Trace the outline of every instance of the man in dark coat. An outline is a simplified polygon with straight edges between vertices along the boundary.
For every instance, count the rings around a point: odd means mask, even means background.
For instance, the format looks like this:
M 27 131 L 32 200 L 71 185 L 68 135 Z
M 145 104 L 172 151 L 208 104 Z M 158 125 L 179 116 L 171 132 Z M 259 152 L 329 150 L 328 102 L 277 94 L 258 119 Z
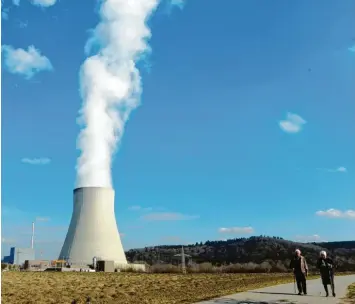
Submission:
M 298 248 L 295 252 L 295 256 L 294 257 L 291 261 L 290 263 L 290 267 L 293 271 L 297 284 L 298 291 L 299 291 L 298 295 L 302 295 L 302 291 L 306 296 L 307 294 L 307 289 L 306 278 L 308 274 L 308 268 L 306 260 L 301 254 L 301 252 Z
M 331 285 L 332 290 L 332 294 L 335 298 L 336 294 L 335 295 L 334 281 L 334 264 L 332 259 L 328 257 L 325 251 L 321 251 L 320 253 L 320 257 L 317 262 L 317 267 L 320 271 L 322 282 L 323 285 L 326 293 L 326 297 L 330 296 L 329 295 L 328 289 L 328 285 Z

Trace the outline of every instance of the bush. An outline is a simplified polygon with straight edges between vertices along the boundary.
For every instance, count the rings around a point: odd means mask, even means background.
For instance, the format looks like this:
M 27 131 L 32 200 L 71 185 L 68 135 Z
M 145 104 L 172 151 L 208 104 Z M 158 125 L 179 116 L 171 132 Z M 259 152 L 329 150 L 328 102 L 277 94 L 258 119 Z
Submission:
M 152 265 L 149 270 L 150 270 L 151 273 L 180 273 L 181 271 L 181 267 L 176 266 L 169 264 L 154 264 L 156 265 Z
M 138 273 L 143 273 L 145 272 L 141 269 L 137 269 L 133 267 L 126 267 L 128 268 L 118 269 L 120 272 Z
M 271 269 L 272 272 L 278 273 L 287 272 L 288 269 L 286 267 L 281 261 L 278 261 Z
M 200 264 L 195 264 L 187 267 L 187 272 L 192 273 L 259 273 L 282 272 L 287 272 L 287 268 L 283 265 L 281 261 L 276 263 L 272 263 L 266 261 L 260 264 L 253 263 L 251 262 L 243 264 L 238 263 L 234 264 L 224 265 L 218 267 L 212 265 L 212 263 L 205 262 Z M 181 273 L 182 271 L 181 266 L 176 266 L 169 264 L 156 264 L 150 267 L 150 272 L 155 273 Z
M 217 272 L 219 268 L 212 265 L 212 263 L 204 262 L 206 263 L 196 264 L 192 272 L 205 273 L 212 273 Z

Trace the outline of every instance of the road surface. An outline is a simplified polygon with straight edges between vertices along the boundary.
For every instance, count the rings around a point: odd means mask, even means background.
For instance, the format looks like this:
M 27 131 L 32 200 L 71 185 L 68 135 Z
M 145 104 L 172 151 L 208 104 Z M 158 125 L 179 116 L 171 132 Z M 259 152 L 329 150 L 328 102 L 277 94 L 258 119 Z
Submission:
M 211 300 L 197 303 L 200 304 L 288 304 L 324 304 L 332 304 L 341 303 L 340 299 L 345 297 L 348 285 L 355 282 L 355 275 L 350 275 L 346 276 L 335 276 L 335 285 L 336 297 L 334 298 L 331 294 L 331 289 L 328 285 L 330 296 L 326 299 L 324 289 L 320 279 L 312 280 L 307 280 L 307 289 L 308 295 L 304 295 L 300 296 L 294 293 L 294 284 L 284 284 L 250 291 L 236 294 L 213 300 Z

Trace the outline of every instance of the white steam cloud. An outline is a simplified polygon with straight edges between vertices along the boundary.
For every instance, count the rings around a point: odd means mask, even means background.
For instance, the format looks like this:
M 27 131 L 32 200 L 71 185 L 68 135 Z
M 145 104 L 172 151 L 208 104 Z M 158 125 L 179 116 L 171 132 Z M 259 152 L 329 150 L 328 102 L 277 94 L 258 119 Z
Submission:
M 137 61 L 150 49 L 147 41 L 151 36 L 151 32 L 146 23 L 148 19 L 158 6 L 160 0 L 103 0 L 100 9 L 100 20 L 85 48 L 87 52 L 96 49 L 96 54 L 86 59 L 81 68 L 80 77 L 81 93 L 83 101 L 83 105 L 80 112 L 79 123 L 84 126 L 78 138 L 78 146 L 82 152 L 77 164 L 77 187 L 88 187 L 92 186 L 111 187 L 111 170 L 112 156 L 123 134 L 125 125 L 131 112 L 139 105 L 142 88 L 140 73 L 136 66 Z

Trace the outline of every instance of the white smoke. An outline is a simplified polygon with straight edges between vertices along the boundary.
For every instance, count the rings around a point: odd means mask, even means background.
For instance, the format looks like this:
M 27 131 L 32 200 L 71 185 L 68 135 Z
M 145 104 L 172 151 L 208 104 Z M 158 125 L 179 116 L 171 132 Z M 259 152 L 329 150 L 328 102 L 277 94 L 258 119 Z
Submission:
M 89 51 L 94 48 L 98 48 L 97 53 L 86 59 L 81 68 L 80 79 L 83 104 L 80 114 L 79 123 L 85 126 L 80 133 L 78 140 L 78 146 L 82 152 L 77 164 L 77 187 L 111 187 L 111 170 L 112 156 L 123 134 L 126 122 L 131 112 L 139 105 L 142 88 L 140 73 L 135 64 L 149 48 L 147 41 L 151 37 L 151 32 L 146 23 L 149 17 L 158 6 L 159 0 L 103 0 L 100 9 L 100 22 L 95 29 L 86 46 L 86 50 Z

